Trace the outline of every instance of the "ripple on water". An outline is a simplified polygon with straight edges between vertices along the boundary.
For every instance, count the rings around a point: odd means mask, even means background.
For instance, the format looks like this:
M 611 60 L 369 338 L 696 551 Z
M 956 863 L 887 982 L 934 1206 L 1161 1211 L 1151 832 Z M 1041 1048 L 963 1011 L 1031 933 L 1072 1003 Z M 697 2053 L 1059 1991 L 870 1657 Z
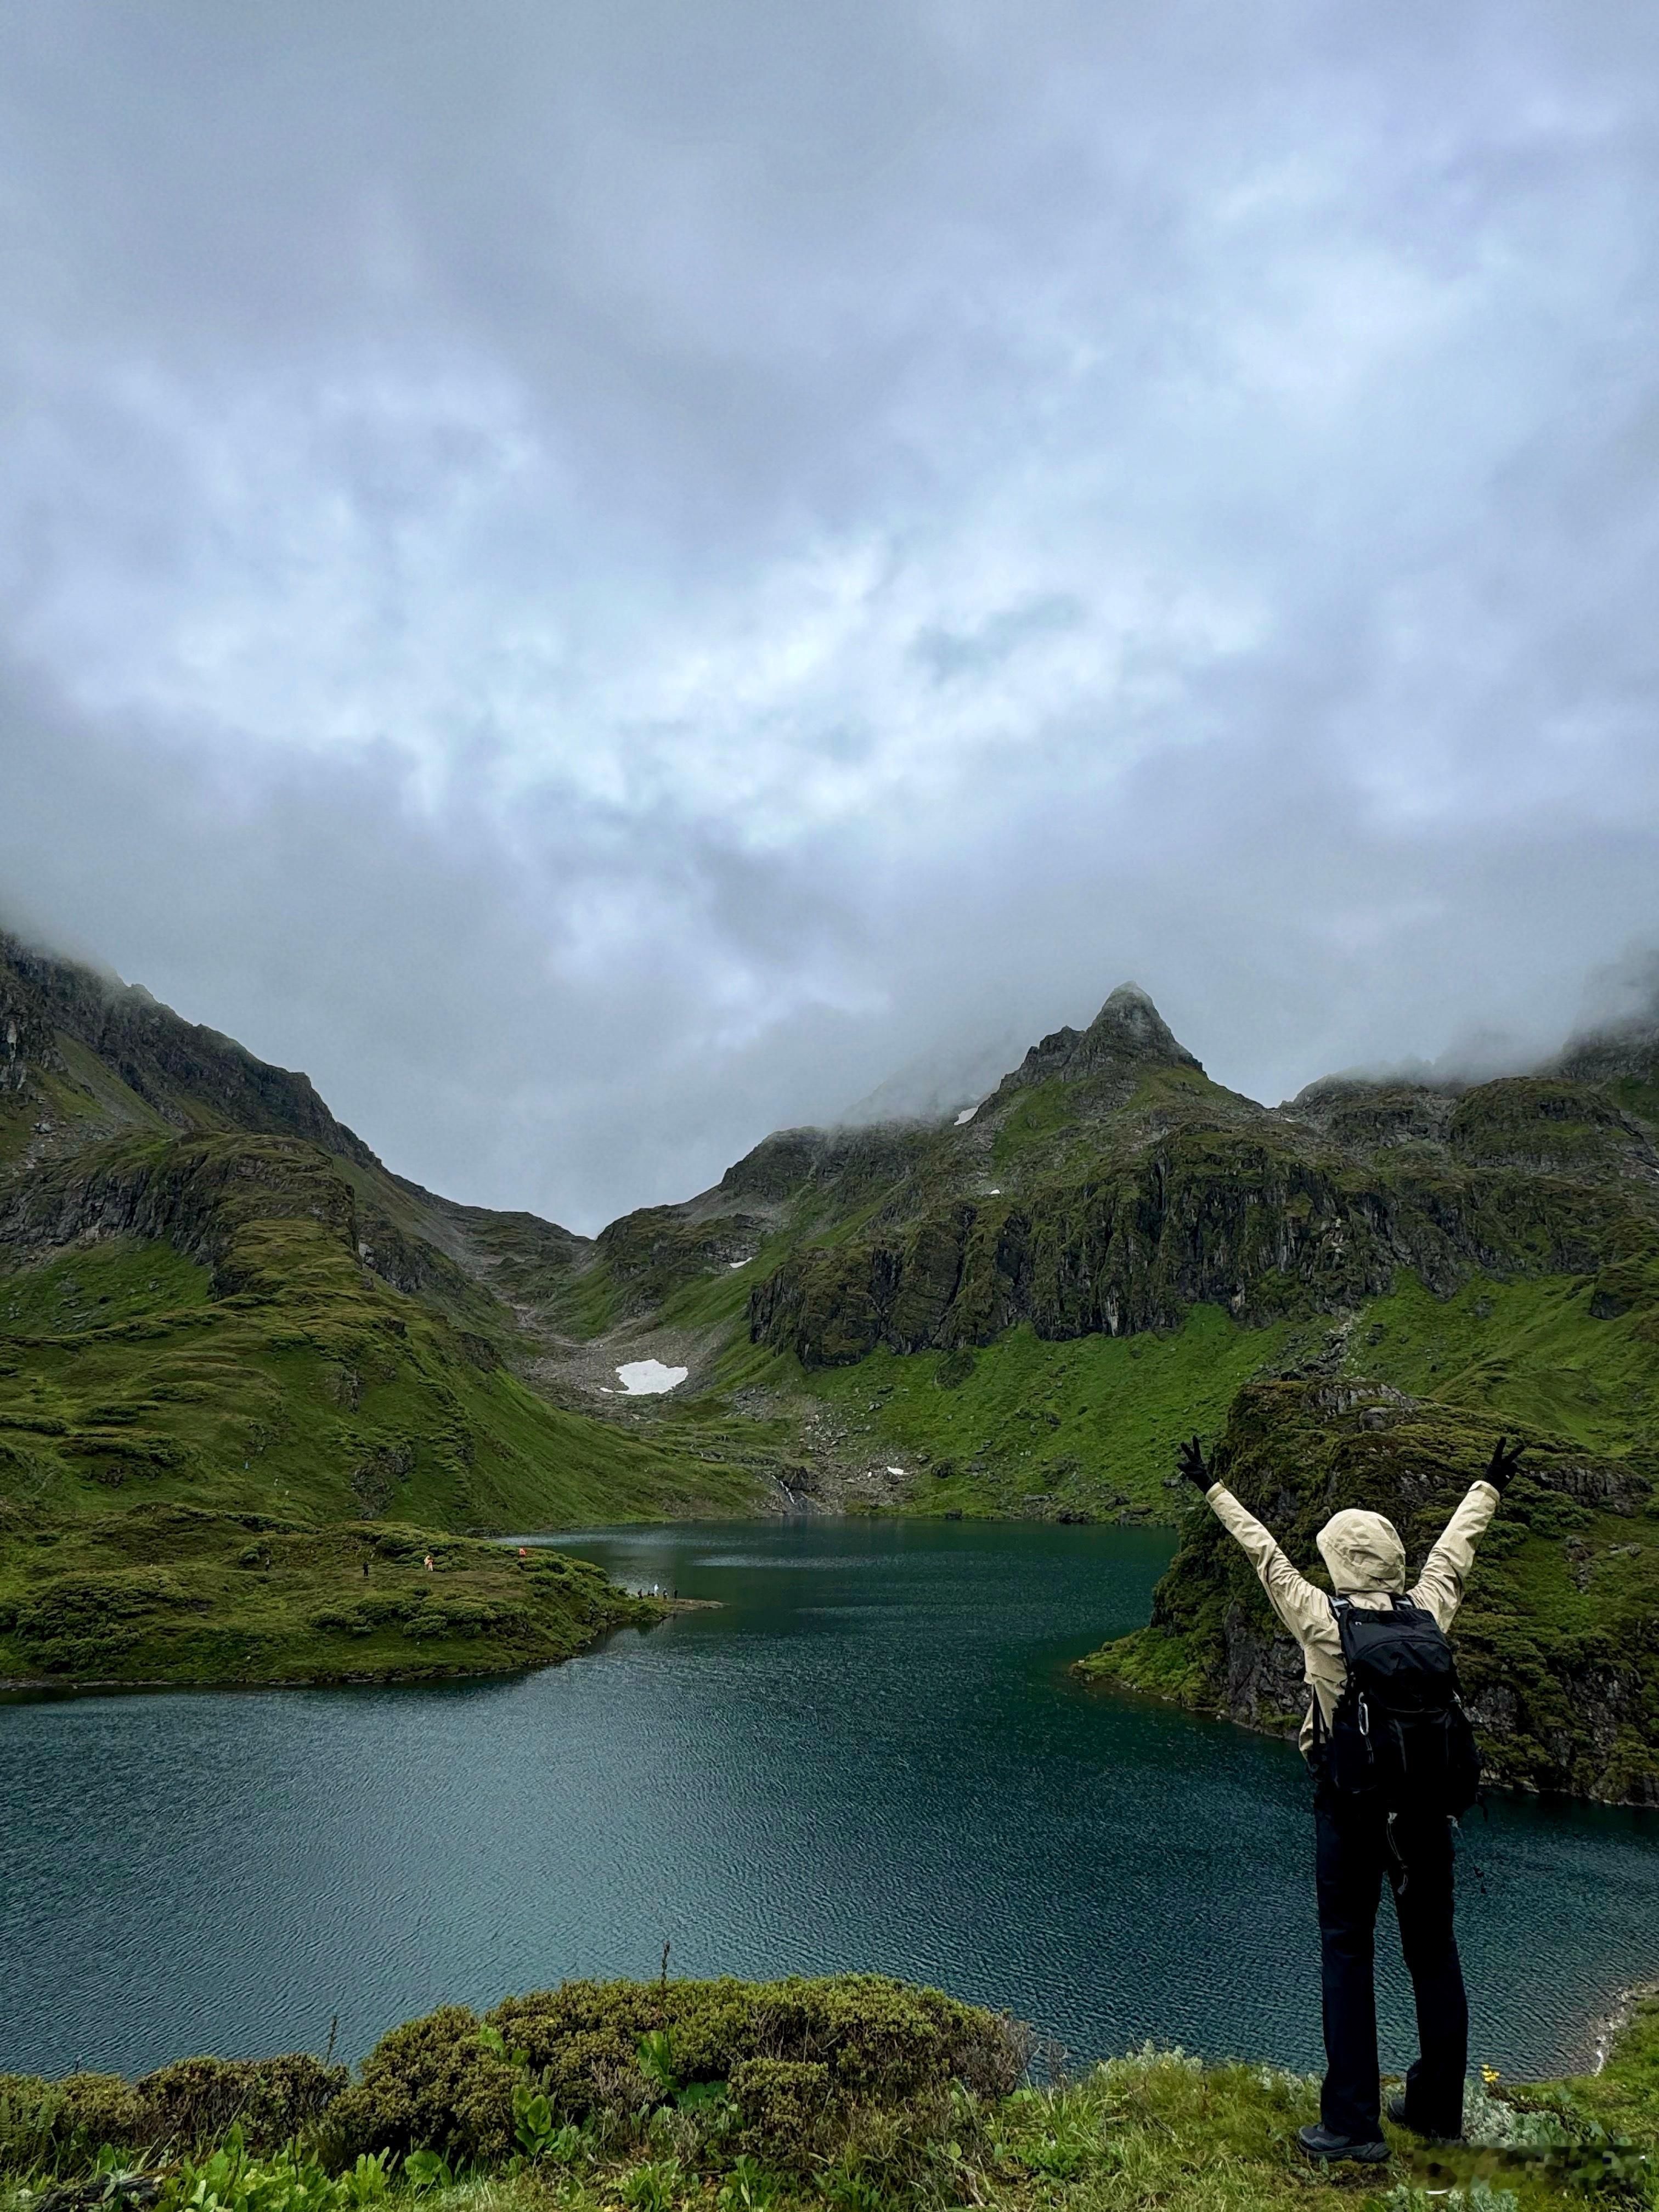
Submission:
M 0 1709 L 8 1787 L 0 1803 L 0 2067 L 143 2066 L 191 2050 L 321 2049 L 337 2013 L 341 2050 L 357 2053 L 390 2024 L 447 1998 L 478 2002 L 578 1973 L 655 1973 L 665 1939 L 679 1972 L 763 1974 L 878 1966 L 1012 2008 L 1085 2058 L 1152 2035 L 1307 2068 L 1317 2063 L 1316 1969 L 1305 1778 L 1288 1747 L 1150 1703 L 1076 1690 L 1065 1660 L 1142 1618 L 1170 1540 L 1147 1530 L 816 1522 L 590 1533 L 562 1540 L 618 1573 L 723 1601 L 535 1676 L 419 1688 L 58 1699 Z M 1572 2059 L 1613 1990 L 1659 1966 L 1659 1824 L 1646 1815 L 1500 1800 L 1469 1838 L 1461 1928 L 1475 1997 L 1475 2052 L 1513 2074 Z M 1388 2063 L 1408 2057 L 1409 1997 L 1389 1939 L 1381 1984 Z

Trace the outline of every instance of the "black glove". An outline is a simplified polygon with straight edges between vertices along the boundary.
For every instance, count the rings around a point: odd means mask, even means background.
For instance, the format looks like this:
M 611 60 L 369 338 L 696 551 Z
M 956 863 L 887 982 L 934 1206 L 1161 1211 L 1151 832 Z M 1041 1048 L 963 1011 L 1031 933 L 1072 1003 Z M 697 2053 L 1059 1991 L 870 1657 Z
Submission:
M 1197 1486 L 1201 1492 L 1206 1492 L 1216 1479 L 1206 1467 L 1199 1438 L 1195 1434 L 1190 1440 L 1180 1445 L 1177 1454 L 1177 1465 L 1180 1474 Z
M 1507 1448 L 1507 1439 L 1500 1436 L 1483 1479 L 1501 1494 L 1516 1472 L 1521 1454 L 1525 1448 L 1523 1444 L 1517 1443 L 1512 1448 Z

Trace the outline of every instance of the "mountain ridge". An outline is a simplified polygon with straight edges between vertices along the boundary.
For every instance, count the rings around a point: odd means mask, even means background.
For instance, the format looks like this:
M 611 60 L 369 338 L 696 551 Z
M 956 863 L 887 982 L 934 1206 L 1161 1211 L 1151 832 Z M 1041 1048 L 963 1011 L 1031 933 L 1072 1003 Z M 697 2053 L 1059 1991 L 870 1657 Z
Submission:
M 218 1031 L 185 1021 L 141 988 L 0 934 L 0 1095 L 20 1097 L 33 1073 L 74 1107 L 59 1122 L 47 1109 L 14 1151 L 25 1169 L 137 1128 L 267 1134 L 316 1145 L 349 1171 L 358 1257 L 396 1288 L 446 1304 L 453 1319 L 490 1312 L 506 1329 L 651 1314 L 696 1279 L 748 1268 L 783 1233 L 791 1250 L 749 1299 L 750 1340 L 789 1345 L 808 1365 L 858 1357 L 882 1341 L 898 1351 L 981 1340 L 1024 1317 L 1045 1334 L 1173 1327 L 1182 1310 L 1212 1298 L 1260 1322 L 1279 1299 L 1287 1262 L 1327 1304 L 1382 1289 L 1389 1268 L 1407 1263 L 1443 1285 L 1467 1266 L 1503 1263 L 1492 1235 L 1448 1233 L 1441 1189 L 1412 1189 L 1401 1166 L 1656 1177 L 1659 1160 L 1647 1122 L 1610 1095 L 1610 1087 L 1647 1097 L 1659 1060 L 1652 1012 L 1573 1042 L 1538 1074 L 1474 1084 L 1323 1077 L 1276 1109 L 1214 1085 L 1138 984 L 1118 985 L 1087 1027 L 1048 1032 L 969 1111 L 773 1132 L 693 1200 L 624 1213 L 589 1239 L 532 1213 L 463 1206 L 393 1173 L 298 1073 L 273 1066 Z M 1206 1266 L 1202 1253 L 1140 1247 L 1169 1247 L 1170 1212 L 1212 1206 L 1224 1186 L 1254 1215 L 1279 1217 L 1273 1251 Z M 118 1224 L 121 1200 L 106 1175 L 102 1215 L 12 1208 L 13 1233 L 47 1243 Z M 1103 1182 L 1115 1176 L 1131 1219 L 1097 1218 L 1069 1269 L 1043 1249 L 1072 1232 L 1067 1208 L 1100 1211 Z M 1341 1172 L 1387 1157 L 1392 1187 L 1351 1204 Z M 1547 1262 L 1583 1267 L 1586 1238 L 1558 1220 Z M 1294 1226 L 1299 1212 L 1325 1228 L 1322 1239 Z M 1332 1247 L 1364 1249 L 1332 1270 Z M 834 1309 L 827 1334 L 812 1316 Z
M 180 1573 L 243 1620 L 238 1527 L 333 1530 L 316 1558 L 352 1558 L 354 1519 L 458 1533 L 779 1508 L 1168 1521 L 1170 1435 L 1227 1432 L 1253 1390 L 1305 1377 L 1399 1392 L 1425 1409 L 1410 1431 L 1449 1465 L 1508 1425 L 1598 1504 L 1574 1569 L 1607 1590 L 1620 1628 L 1598 1660 L 1540 1552 L 1504 1620 L 1583 1682 L 1584 1714 L 1530 1753 L 1522 1706 L 1488 1716 L 1516 1779 L 1644 1802 L 1645 1660 L 1659 1412 L 1659 1023 L 1638 1019 L 1572 1044 L 1534 1073 L 1473 1082 L 1329 1076 L 1270 1108 L 1215 1083 L 1136 985 L 1119 986 L 1085 1028 L 1049 1031 L 968 1111 L 770 1133 L 693 1199 L 624 1213 L 589 1239 L 533 1214 L 461 1205 L 393 1173 L 308 1083 L 115 980 L 0 939 L 0 1672 L 11 1620 L 43 1619 L 36 1581 L 78 1560 L 83 1605 L 150 1607 L 134 1650 L 195 1649 L 149 1566 L 122 1565 L 128 1510 L 204 1514 Z M 1100 1663 L 1110 1678 L 1260 1719 L 1281 1664 L 1257 1626 L 1222 1646 L 1153 1622 L 1165 1638 Z M 441 1670 L 531 1650 L 461 1607 L 418 1664 Z M 351 1636 L 380 1637 L 400 1668 L 404 1632 L 333 1605 L 320 1670 L 350 1671 Z M 1170 1619 L 1208 1620 L 1216 1562 L 1182 1553 Z M 631 1395 L 620 1371 L 651 1364 L 685 1380 L 654 1397 Z M 277 1667 L 273 1626 L 238 1664 Z M 1314 1457 L 1335 1466 L 1346 1447 L 1320 1431 Z M 1260 1400 L 1294 1438 L 1293 1400 Z
M 33 1528 L 38 1544 L 65 1520 L 112 1528 L 130 1503 L 330 1526 L 373 1516 L 461 1534 L 673 1512 L 748 1510 L 768 1484 L 748 1468 L 679 1451 L 585 1412 L 556 1389 L 532 1388 L 515 1300 L 522 1273 L 568 1270 L 587 1242 L 538 1218 L 459 1206 L 393 1174 L 300 1074 L 265 1063 L 221 1033 L 186 1022 L 143 989 L 7 938 L 0 939 L 0 1526 Z M 454 1653 L 422 1654 L 440 1672 Z

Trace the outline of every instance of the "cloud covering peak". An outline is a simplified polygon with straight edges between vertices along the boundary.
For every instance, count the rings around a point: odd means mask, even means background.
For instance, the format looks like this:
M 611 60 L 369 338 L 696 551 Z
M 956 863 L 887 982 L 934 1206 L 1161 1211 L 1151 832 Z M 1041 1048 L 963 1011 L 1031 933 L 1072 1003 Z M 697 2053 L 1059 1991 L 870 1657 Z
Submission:
M 1656 29 L 1637 7 L 1176 5 L 1148 14 L 1055 5 L 445 7 L 404 0 L 253 11 L 52 0 L 0 27 L 7 441 L 0 459 L 0 880 L 28 917 L 316 1081 L 392 1164 L 461 1197 L 534 1207 L 580 1224 L 706 1184 L 769 1126 L 832 1116 L 938 1038 L 963 1058 L 1085 1018 L 1114 976 L 1132 972 L 1220 1079 L 1272 1098 L 1332 1066 L 1437 1054 L 1494 1024 L 1540 1053 L 1571 1026 L 1583 972 L 1656 929 Z

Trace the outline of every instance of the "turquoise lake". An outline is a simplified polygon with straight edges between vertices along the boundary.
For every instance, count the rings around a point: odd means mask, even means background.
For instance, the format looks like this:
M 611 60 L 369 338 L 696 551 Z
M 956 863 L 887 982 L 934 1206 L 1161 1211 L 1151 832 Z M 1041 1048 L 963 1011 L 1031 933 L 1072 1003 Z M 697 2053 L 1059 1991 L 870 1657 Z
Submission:
M 876 1967 L 1012 2009 L 1080 2061 L 1152 2038 L 1312 2069 L 1320 2061 L 1307 1781 L 1291 1747 L 1150 1703 L 1076 1686 L 1066 1662 L 1143 1619 L 1172 1538 L 1121 1528 L 811 1520 L 590 1532 L 561 1540 L 625 1579 L 720 1601 L 554 1669 L 512 1680 L 421 1687 L 16 1698 L 0 1706 L 0 2069 L 139 2069 L 197 2051 L 250 2055 L 292 2047 L 359 2055 L 389 2026 L 446 2000 L 477 2002 L 578 1975 L 656 1975 L 665 1941 L 673 1973 L 763 1975 Z M 1474 2007 L 1474 2056 L 1522 2075 L 1581 2061 L 1595 2021 L 1621 1984 L 1659 1971 L 1659 1816 L 1499 1799 L 1468 1826 L 1459 1921 Z M 1408 2000 L 1383 1908 L 1384 2064 L 1408 2057 Z

